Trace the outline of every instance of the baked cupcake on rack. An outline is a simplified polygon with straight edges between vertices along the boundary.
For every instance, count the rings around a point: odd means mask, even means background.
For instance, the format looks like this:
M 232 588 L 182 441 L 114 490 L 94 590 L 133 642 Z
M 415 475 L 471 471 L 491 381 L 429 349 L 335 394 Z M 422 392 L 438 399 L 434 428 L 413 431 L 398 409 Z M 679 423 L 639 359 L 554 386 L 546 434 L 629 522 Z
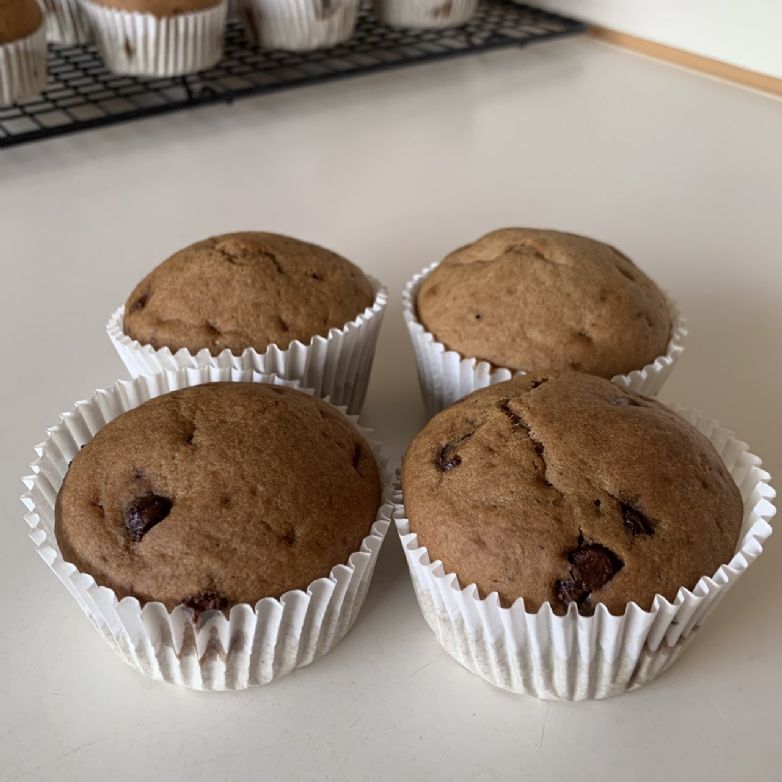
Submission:
M 123 308 L 115 312 L 108 325 L 109 335 L 132 375 L 199 366 L 250 368 L 301 381 L 302 385 L 355 413 L 360 410 L 366 391 L 378 333 L 387 298 L 382 286 L 345 258 L 325 248 L 290 237 L 264 232 L 242 232 L 213 237 L 180 250 L 148 274 L 134 289 Z
M 51 43 L 66 46 L 90 42 L 93 38 L 89 19 L 79 0 L 43 0 L 46 18 L 46 38 Z
M 42 92 L 46 85 L 47 71 L 46 28 L 42 11 L 36 0 L 0 0 L 0 105 L 9 105 L 17 101 L 32 97 Z
M 222 58 L 227 0 L 79 0 L 93 28 L 98 50 L 108 69 L 116 73 L 133 75 L 166 77 L 192 73 L 212 67 Z
M 359 10 L 360 0 L 237 0 L 245 27 L 252 41 L 261 48 L 276 50 L 305 51 L 330 47 L 349 39 L 354 32 Z
M 394 27 L 411 28 L 441 28 L 452 27 L 466 24 L 475 14 L 478 8 L 479 0 L 374 0 L 374 10 L 379 20 L 383 23 Z

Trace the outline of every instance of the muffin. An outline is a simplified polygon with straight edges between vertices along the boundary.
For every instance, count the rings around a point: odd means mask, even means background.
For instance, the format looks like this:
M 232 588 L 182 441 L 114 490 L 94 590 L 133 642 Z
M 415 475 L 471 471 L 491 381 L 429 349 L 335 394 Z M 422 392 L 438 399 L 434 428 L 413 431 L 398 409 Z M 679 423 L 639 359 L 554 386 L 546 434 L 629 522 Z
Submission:
M 374 9 L 379 20 L 383 23 L 395 27 L 418 28 L 443 28 L 461 25 L 467 23 L 475 14 L 479 5 L 478 0 L 374 0 Z
M 693 604 L 705 600 L 741 544 L 744 502 L 735 481 L 711 440 L 678 414 L 651 399 L 629 392 L 602 378 L 566 370 L 529 374 L 477 391 L 434 417 L 411 443 L 403 459 L 401 478 L 404 506 L 397 513 L 409 563 L 424 614 L 448 650 L 464 664 L 502 687 L 553 697 L 577 697 L 582 686 L 582 697 L 599 697 L 642 684 L 671 661 L 676 645 L 644 650 L 644 640 L 657 639 L 669 628 L 693 629 Z M 567 645 L 551 651 L 555 659 L 533 661 L 525 655 L 550 643 L 543 638 L 506 636 L 501 627 L 538 627 L 555 644 L 582 626 L 584 640 L 608 633 L 590 650 L 603 674 L 588 665 L 567 667 Z M 471 635 L 466 628 L 472 616 L 488 611 L 483 630 Z M 548 682 L 533 684 L 524 671 L 547 667 Z M 497 634 L 490 642 L 483 633 L 494 624 Z M 725 448 L 724 430 L 712 440 Z M 606 650 L 616 655 L 609 662 L 600 657 Z M 550 678 L 561 667 L 563 681 Z M 638 621 L 642 636 L 628 626 Z M 745 477 L 748 460 L 737 469 Z M 453 598 L 456 606 L 436 605 Z M 655 634 L 645 637 L 656 621 Z
M 44 17 L 40 7 L 35 0 L 0 0 L 0 105 L 9 105 L 17 101 L 32 97 L 44 90 L 47 79 L 47 56 Z
M 354 32 L 359 8 L 359 0 L 237 0 L 248 34 L 255 45 L 265 49 L 277 49 L 293 51 L 305 51 L 330 47 L 349 39 Z
M 278 597 L 328 575 L 335 565 L 344 564 L 370 531 L 380 505 L 381 481 L 371 447 L 343 415 L 323 401 L 293 389 L 258 383 L 215 383 L 183 389 L 149 401 L 111 421 L 74 457 L 59 493 L 55 510 L 55 532 L 63 557 L 119 596 L 163 603 L 169 611 L 181 604 L 200 610 L 255 603 L 265 597 Z
M 297 383 L 258 373 L 206 368 L 138 378 L 99 392 L 67 414 L 41 447 L 23 498 L 37 549 L 96 627 L 123 659 L 146 676 L 201 689 L 235 689 L 266 683 L 327 653 L 349 631 L 363 601 L 388 524 L 390 507 L 382 503 L 379 448 L 365 440 L 366 432 L 329 404 L 296 389 Z
M 356 412 L 363 402 L 386 294 L 348 260 L 324 248 L 292 238 L 271 233 L 245 232 L 222 235 L 195 243 L 169 257 L 142 280 L 128 298 L 119 320 L 115 314 L 108 331 L 130 371 L 136 374 L 203 364 L 250 367 L 301 381 L 303 385 Z
M 554 231 L 512 228 L 495 231 L 451 253 L 440 264 L 408 285 L 406 315 L 426 392 L 433 386 L 442 394 L 433 407 L 440 408 L 479 387 L 508 379 L 514 372 L 541 369 L 574 369 L 607 378 L 616 378 L 641 393 L 655 393 L 682 347 L 683 328 L 662 291 L 623 254 L 606 244 L 585 237 Z M 449 367 L 437 367 L 451 353 L 470 364 L 459 365 L 457 378 L 448 377 Z
M 214 66 L 222 56 L 227 0 L 80 0 L 94 32 L 98 50 L 108 69 L 119 74 L 166 77 L 193 73 Z
M 50 43 L 68 46 L 81 43 L 87 43 L 93 39 L 88 16 L 80 4 L 80 0 L 43 0 L 46 19 L 46 38 Z

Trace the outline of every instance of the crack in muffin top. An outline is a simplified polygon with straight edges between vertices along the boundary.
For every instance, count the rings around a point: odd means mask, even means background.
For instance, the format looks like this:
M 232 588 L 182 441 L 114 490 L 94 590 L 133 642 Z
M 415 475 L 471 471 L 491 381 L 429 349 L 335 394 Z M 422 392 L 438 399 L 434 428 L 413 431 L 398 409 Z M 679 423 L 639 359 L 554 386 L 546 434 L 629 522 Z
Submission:
M 441 560 L 446 571 L 455 573 L 463 587 L 474 582 L 483 596 L 496 591 L 505 606 L 521 597 L 532 612 L 548 601 L 556 613 L 564 613 L 572 601 L 587 616 L 600 601 L 613 613 L 621 614 L 631 600 L 648 610 L 656 593 L 672 601 L 681 587 L 692 588 L 702 576 L 710 576 L 733 557 L 744 513 L 739 490 L 710 442 L 682 417 L 655 401 L 623 390 L 609 381 L 581 373 L 562 371 L 522 376 L 476 392 L 435 416 L 413 440 L 402 461 L 402 488 L 410 527 L 433 560 Z
M 448 255 L 422 282 L 415 301 L 420 322 L 450 350 L 512 370 L 573 369 L 609 378 L 641 368 L 665 352 L 672 332 L 669 305 L 655 283 L 614 247 L 588 238 L 558 231 L 510 228 L 494 231 Z
M 126 302 L 123 327 L 125 334 L 143 345 L 150 344 L 156 349 L 167 347 L 175 352 L 183 347 L 193 353 L 205 348 L 214 356 L 227 349 L 238 356 L 250 346 L 263 353 L 271 343 L 285 350 L 295 339 L 307 344 L 314 336 L 327 336 L 331 328 L 342 328 L 372 305 L 374 296 L 372 284 L 359 268 L 341 256 L 319 246 L 281 235 L 259 232 L 241 232 L 214 237 L 196 243 L 176 253 L 158 266 L 138 284 Z
M 64 559 L 123 597 L 133 595 L 143 602 L 160 600 L 169 610 L 182 603 L 198 611 L 279 596 L 292 589 L 305 589 L 315 579 L 328 576 L 333 566 L 346 563 L 372 529 L 380 503 L 381 479 L 371 446 L 339 411 L 317 398 L 292 389 L 260 383 L 216 383 L 187 388 L 152 399 L 106 424 L 73 459 L 58 495 L 55 510 L 55 534 Z

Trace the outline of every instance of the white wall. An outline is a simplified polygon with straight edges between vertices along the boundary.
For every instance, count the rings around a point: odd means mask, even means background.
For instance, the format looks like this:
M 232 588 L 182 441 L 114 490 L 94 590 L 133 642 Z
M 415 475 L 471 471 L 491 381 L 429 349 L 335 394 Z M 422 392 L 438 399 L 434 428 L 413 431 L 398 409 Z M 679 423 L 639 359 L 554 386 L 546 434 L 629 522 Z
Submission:
M 772 76 L 782 78 L 782 0 L 536 0 L 533 4 L 609 28 Z

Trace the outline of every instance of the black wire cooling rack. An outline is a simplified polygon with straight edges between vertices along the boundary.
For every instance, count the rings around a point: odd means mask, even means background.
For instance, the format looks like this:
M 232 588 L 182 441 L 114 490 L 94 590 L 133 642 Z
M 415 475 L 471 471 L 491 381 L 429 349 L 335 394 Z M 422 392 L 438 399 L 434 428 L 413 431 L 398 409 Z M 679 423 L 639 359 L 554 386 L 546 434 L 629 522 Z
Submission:
M 235 98 L 391 68 L 560 37 L 585 29 L 580 22 L 507 0 L 484 0 L 476 17 L 464 27 L 442 30 L 399 30 L 383 26 L 374 19 L 367 3 L 363 7 L 354 37 L 346 43 L 330 49 L 304 53 L 258 50 L 248 42 L 240 25 L 232 21 L 227 24 L 224 57 L 216 67 L 192 76 L 173 78 L 139 78 L 115 75 L 107 71 L 93 46 L 49 47 L 48 86 L 41 96 L 4 108 L 0 107 L 0 148 L 86 129 L 217 102 L 231 103 Z

